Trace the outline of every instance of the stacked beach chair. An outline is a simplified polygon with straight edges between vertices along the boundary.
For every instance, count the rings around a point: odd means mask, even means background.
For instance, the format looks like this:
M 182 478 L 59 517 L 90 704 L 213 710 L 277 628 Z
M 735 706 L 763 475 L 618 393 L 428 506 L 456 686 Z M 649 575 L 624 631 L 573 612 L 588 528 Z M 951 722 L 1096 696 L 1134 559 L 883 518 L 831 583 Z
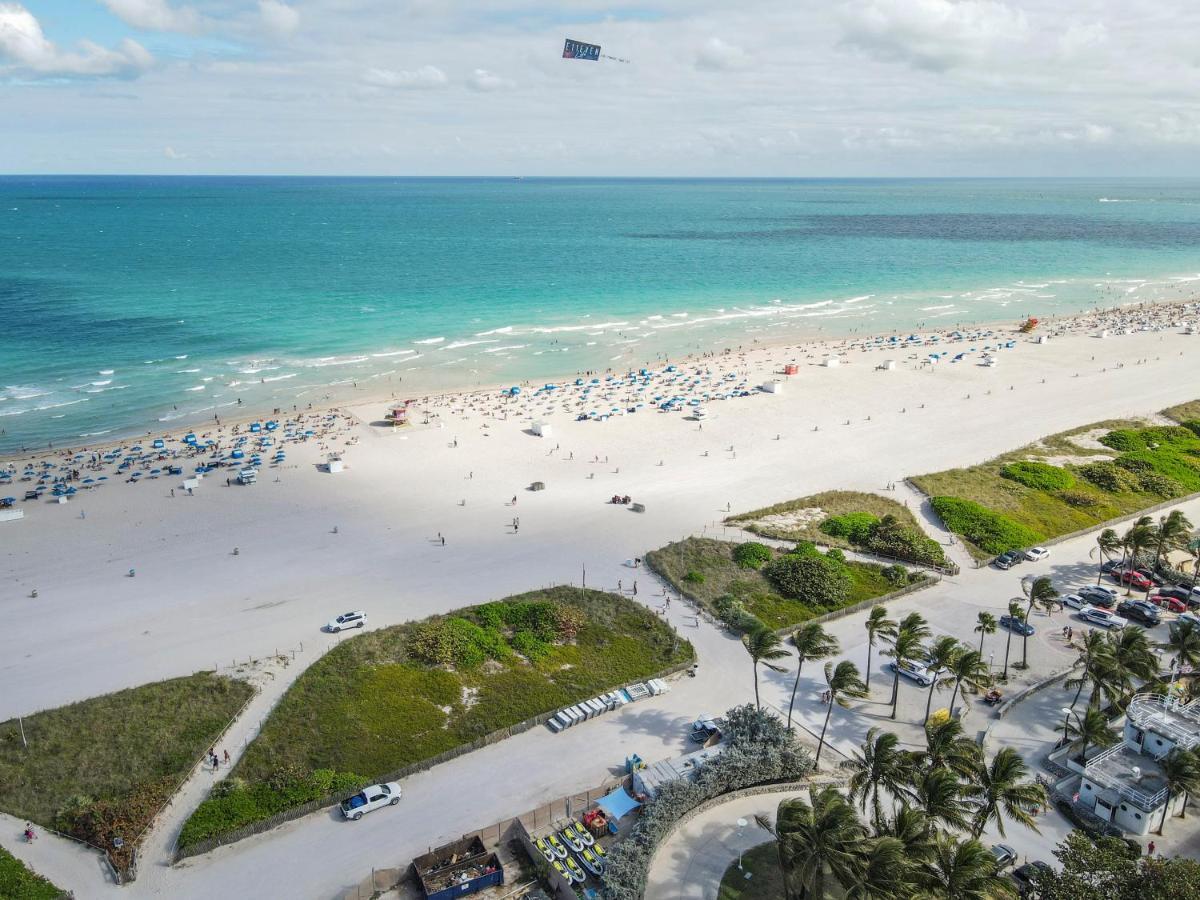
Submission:
M 557 733 L 585 721 L 634 702 L 669 691 L 669 686 L 660 679 L 652 679 L 644 683 L 631 684 L 625 688 L 607 693 L 560 710 L 546 722 L 552 732 Z

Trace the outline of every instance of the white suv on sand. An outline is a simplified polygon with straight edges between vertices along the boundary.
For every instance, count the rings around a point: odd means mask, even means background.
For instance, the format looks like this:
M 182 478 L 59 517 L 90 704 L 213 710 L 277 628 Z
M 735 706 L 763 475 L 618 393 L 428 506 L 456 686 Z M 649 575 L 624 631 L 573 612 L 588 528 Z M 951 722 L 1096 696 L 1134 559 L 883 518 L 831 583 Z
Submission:
M 362 611 L 346 612 L 327 623 L 326 628 L 330 633 L 337 633 L 343 630 L 351 628 L 361 628 L 365 626 L 366 620 L 366 613 Z

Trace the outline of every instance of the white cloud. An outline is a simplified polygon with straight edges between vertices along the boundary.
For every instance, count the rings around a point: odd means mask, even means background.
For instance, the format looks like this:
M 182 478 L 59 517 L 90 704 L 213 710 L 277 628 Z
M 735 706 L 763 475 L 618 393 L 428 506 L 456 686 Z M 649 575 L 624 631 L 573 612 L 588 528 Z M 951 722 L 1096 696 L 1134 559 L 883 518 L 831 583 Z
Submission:
M 299 24 L 300 17 L 299 12 L 292 7 L 278 0 L 259 0 L 259 10 L 262 22 L 267 31 L 279 37 L 286 37 L 295 32 Z
M 702 46 L 697 55 L 696 68 L 713 71 L 725 71 L 745 68 L 750 64 L 750 58 L 746 51 L 740 47 L 727 43 L 719 38 L 713 37 Z
M 473 90 L 481 92 L 491 92 L 515 88 L 515 83 L 511 80 L 492 73 L 485 69 L 476 68 L 467 80 L 467 86 Z
M 936 71 L 943 71 L 957 66 L 982 62 L 1005 46 L 1026 40 L 1029 29 L 1026 13 L 997 0 L 853 0 L 845 6 L 843 19 L 846 42 L 859 47 L 881 60 L 905 62 L 918 68 Z
M 170 160 L 184 160 L 188 158 L 187 154 L 176 151 L 172 146 L 168 145 L 163 148 L 163 155 Z
M 411 71 L 401 71 L 378 68 L 368 69 L 362 76 L 364 82 L 377 87 L 404 89 L 425 89 L 441 87 L 447 84 L 447 75 L 440 69 L 430 64 Z
M 63 51 L 53 42 L 46 38 L 36 17 L 20 4 L 0 2 L 0 73 L 7 71 L 43 76 L 115 76 L 132 77 L 154 64 L 153 56 L 136 41 L 125 39 L 114 49 L 105 48 L 87 40 L 81 40 L 75 52 Z
M 115 15 L 128 25 L 141 30 L 149 31 L 178 32 L 186 34 L 194 34 L 203 29 L 205 23 L 199 13 L 191 7 L 172 7 L 164 0 L 102 0 L 105 6 Z

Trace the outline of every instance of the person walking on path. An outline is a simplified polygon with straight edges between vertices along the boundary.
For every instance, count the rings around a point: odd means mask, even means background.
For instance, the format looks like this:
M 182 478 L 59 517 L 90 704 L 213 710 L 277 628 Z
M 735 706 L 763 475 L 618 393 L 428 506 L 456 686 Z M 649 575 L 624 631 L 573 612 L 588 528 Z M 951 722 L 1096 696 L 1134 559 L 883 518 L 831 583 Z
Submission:
M 632 586 L 632 592 L 633 596 L 637 596 L 638 593 L 637 582 L 635 579 Z
M 441 546 L 444 547 L 446 543 L 444 536 L 441 536 Z

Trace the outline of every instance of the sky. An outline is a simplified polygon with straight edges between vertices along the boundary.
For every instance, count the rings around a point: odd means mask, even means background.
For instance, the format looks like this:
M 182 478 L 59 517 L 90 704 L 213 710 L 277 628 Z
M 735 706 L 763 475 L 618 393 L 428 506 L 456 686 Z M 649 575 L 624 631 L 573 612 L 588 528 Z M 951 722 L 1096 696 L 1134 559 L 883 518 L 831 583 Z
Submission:
M 290 0 L 0 0 L 0 173 L 737 176 L 1188 176 L 1200 174 L 1200 3 L 1192 0 L 736 0 Z M 603 45 L 599 63 L 561 58 L 567 37 Z

